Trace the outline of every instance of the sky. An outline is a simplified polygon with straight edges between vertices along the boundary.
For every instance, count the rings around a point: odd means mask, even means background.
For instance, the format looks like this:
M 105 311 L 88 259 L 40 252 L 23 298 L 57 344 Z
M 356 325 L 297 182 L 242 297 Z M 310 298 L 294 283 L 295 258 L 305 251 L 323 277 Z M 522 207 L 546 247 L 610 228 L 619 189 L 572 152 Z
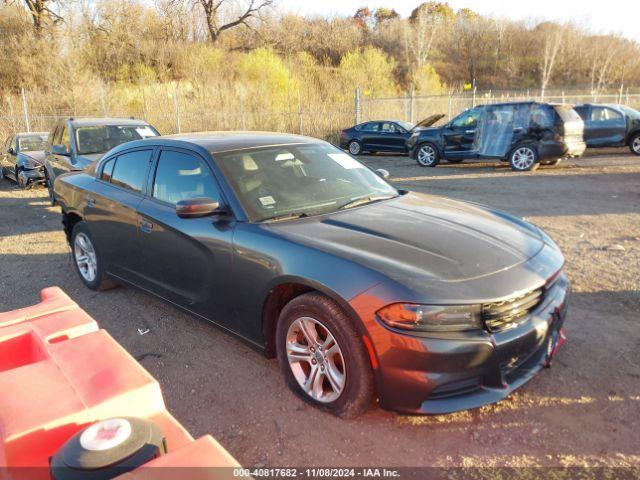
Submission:
M 640 42 L 640 0 L 448 0 L 447 3 L 456 10 L 460 8 L 469 8 L 483 15 L 536 22 L 547 20 L 568 21 L 582 26 L 595 33 L 615 33 Z M 277 0 L 278 10 L 307 15 L 353 14 L 357 8 L 365 5 L 372 9 L 382 6 L 393 8 L 405 17 L 418 5 L 423 2 L 419 0 Z

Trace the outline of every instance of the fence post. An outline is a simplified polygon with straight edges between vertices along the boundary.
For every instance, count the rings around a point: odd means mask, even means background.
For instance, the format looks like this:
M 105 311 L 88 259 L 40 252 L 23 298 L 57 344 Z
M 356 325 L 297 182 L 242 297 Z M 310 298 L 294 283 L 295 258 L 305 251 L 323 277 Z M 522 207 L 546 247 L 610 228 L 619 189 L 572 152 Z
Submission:
M 174 94 L 173 96 L 175 113 L 176 119 L 176 123 L 177 133 L 181 133 L 181 128 L 180 113 L 178 95 L 178 88 L 177 83 L 174 90 Z
M 619 98 L 618 103 L 621 104 L 622 104 L 622 100 L 624 88 L 624 85 L 622 81 L 621 82 L 619 93 Z
M 472 97 L 472 107 L 473 109 L 476 105 L 476 94 L 477 88 L 475 84 L 475 78 L 474 80 L 473 90 Z
M 304 135 L 303 124 L 303 115 L 302 111 L 301 94 L 299 88 L 297 92 L 298 96 L 298 121 L 299 133 L 300 135 Z
M 358 86 L 355 90 L 354 97 L 354 109 L 355 125 L 359 124 L 360 112 L 360 89 Z
M 450 88 L 449 92 L 448 103 L 448 120 L 451 120 L 452 110 L 452 91 Z
M 24 88 L 21 88 L 22 101 L 23 107 L 23 112 L 25 121 L 26 131 L 30 133 L 30 125 L 28 112 L 27 105 L 26 94 Z

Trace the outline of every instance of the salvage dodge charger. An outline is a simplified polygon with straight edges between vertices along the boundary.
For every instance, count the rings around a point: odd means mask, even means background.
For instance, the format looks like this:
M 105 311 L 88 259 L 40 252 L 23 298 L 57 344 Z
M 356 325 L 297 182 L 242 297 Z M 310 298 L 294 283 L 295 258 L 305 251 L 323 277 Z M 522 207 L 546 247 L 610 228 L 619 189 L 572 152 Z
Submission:
M 285 382 L 306 401 L 346 418 L 361 413 L 377 398 L 382 407 L 403 412 L 439 414 L 479 406 L 501 400 L 548 364 L 562 341 L 568 289 L 562 253 L 550 237 L 534 225 L 490 208 L 396 189 L 377 173 L 326 142 L 301 136 L 263 133 L 202 133 L 144 139 L 117 146 L 87 170 L 63 175 L 54 184 L 63 215 L 63 224 L 81 280 L 91 289 L 100 290 L 120 283 L 135 286 L 223 328 L 278 359 Z

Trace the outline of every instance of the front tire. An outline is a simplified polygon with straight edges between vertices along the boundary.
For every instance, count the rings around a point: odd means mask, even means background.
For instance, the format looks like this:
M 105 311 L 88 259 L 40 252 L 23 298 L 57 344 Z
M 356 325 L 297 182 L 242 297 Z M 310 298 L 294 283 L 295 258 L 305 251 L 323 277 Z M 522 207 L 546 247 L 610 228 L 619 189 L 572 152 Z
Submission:
M 16 166 L 15 170 L 15 179 L 17 184 L 21 190 L 26 190 L 27 188 L 27 184 L 23 178 L 20 174 L 22 170 Z
M 356 140 L 352 140 L 348 145 L 348 149 L 350 154 L 356 156 L 356 155 L 360 155 L 362 152 L 362 146 L 360 142 Z
M 538 156 L 537 152 L 532 146 L 522 145 L 513 149 L 509 156 L 509 160 L 512 170 L 521 172 L 526 171 L 531 171 L 536 170 L 539 166 Z
M 638 133 L 633 136 L 632 137 L 629 142 L 629 145 L 631 152 L 637 155 L 640 155 L 640 133 Z
M 46 169 L 45 170 L 45 183 L 47 187 L 50 202 L 52 206 L 56 205 L 55 193 L 53 187 L 52 181 L 51 181 Z
M 423 167 L 433 167 L 437 166 L 440 160 L 440 156 L 438 151 L 434 144 L 429 143 L 426 143 L 419 145 L 416 151 L 415 158 L 418 164 Z
M 294 392 L 307 402 L 342 418 L 353 418 L 365 412 L 372 404 L 374 388 L 370 361 L 365 347 L 350 318 L 334 301 L 319 293 L 308 293 L 295 298 L 284 307 L 279 318 L 276 333 L 276 345 L 279 367 L 286 383 Z
M 71 243 L 72 255 L 76 269 L 81 279 L 86 286 L 93 290 L 100 291 L 115 287 L 115 283 L 106 277 L 102 263 L 95 247 L 87 225 L 84 221 L 80 221 L 74 225 L 71 238 Z

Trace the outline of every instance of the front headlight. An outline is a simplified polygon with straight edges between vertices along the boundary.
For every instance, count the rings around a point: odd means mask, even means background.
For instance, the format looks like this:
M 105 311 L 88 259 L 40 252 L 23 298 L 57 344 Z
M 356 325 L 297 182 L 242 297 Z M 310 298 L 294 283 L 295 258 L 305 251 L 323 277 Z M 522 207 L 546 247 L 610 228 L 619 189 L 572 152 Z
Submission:
M 462 331 L 482 328 L 481 311 L 481 305 L 429 305 L 396 303 L 386 306 L 377 312 L 378 317 L 386 324 L 393 328 L 411 331 Z

